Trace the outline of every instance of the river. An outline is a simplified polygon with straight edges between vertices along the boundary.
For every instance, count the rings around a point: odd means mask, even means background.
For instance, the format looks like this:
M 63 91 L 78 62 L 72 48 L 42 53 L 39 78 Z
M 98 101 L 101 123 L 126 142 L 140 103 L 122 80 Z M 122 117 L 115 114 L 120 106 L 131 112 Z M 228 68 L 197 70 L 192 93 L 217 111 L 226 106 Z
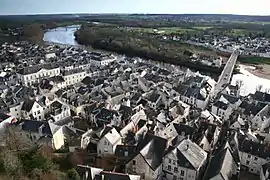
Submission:
M 240 65 L 240 70 L 241 74 L 237 74 L 232 77 L 232 82 L 231 82 L 234 86 L 237 81 L 241 81 L 243 82 L 243 86 L 241 87 L 240 94 L 243 96 L 250 94 L 248 93 L 253 93 L 256 91 L 256 87 L 260 85 L 262 85 L 262 91 L 265 91 L 266 89 L 270 89 L 270 80 L 262 78 L 261 78 L 250 73 L 246 70 L 245 70 L 244 66 Z M 81 25 L 72 25 L 74 26 L 62 27 L 57 28 L 49 31 L 44 34 L 44 41 L 49 42 L 64 44 L 69 45 L 80 45 L 76 42 L 75 38 L 74 33 L 80 26 Z
M 55 29 L 50 30 L 45 33 L 44 36 L 43 40 L 46 42 L 50 42 L 63 44 L 70 45 L 78 45 L 78 44 L 75 39 L 74 32 L 78 29 L 76 28 L 80 28 L 80 25 L 72 25 L 74 26 L 63 27 L 59 27 Z

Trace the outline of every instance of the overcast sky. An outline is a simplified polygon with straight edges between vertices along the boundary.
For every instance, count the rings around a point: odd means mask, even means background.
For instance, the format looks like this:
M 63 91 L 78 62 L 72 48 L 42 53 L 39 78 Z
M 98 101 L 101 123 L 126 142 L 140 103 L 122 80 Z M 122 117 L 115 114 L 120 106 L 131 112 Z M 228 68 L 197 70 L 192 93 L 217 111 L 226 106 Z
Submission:
M 0 0 L 0 14 L 32 14 L 55 13 L 175 13 L 177 14 L 192 13 L 201 14 L 199 13 L 218 14 L 232 14 L 255 15 L 270 15 L 270 0 Z

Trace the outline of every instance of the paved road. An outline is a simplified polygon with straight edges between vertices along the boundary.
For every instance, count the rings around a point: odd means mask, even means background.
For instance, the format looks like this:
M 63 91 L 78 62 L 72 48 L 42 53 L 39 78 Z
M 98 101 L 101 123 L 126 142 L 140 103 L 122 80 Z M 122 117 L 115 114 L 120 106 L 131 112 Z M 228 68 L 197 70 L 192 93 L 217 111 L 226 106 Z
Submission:
M 237 60 L 239 55 L 237 51 L 234 51 L 231 55 L 224 68 L 222 72 L 216 85 L 215 90 L 213 95 L 214 97 L 224 88 L 223 86 L 227 84 L 230 84 L 232 74 Z

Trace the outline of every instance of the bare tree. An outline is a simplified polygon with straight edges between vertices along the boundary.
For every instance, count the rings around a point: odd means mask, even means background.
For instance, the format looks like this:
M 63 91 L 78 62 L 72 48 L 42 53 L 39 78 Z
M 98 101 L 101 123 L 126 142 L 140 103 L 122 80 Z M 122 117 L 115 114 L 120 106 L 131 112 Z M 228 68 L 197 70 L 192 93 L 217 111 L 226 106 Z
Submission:
M 0 140 L 1 144 L 6 148 L 3 149 L 10 151 L 18 151 L 24 149 L 29 149 L 29 148 L 34 146 L 34 144 L 30 139 L 26 137 L 27 136 L 15 127 L 9 126 L 5 129 L 5 131 L 1 133 L 0 134 Z
M 265 91 L 265 92 L 269 94 L 270 92 L 270 88 L 266 88 Z
M 236 84 L 240 89 L 244 84 L 242 80 L 241 80 L 237 80 L 236 83 Z
M 263 86 L 264 85 L 259 84 L 261 85 L 259 85 L 256 87 L 256 91 L 260 91 L 259 92 L 262 90 Z

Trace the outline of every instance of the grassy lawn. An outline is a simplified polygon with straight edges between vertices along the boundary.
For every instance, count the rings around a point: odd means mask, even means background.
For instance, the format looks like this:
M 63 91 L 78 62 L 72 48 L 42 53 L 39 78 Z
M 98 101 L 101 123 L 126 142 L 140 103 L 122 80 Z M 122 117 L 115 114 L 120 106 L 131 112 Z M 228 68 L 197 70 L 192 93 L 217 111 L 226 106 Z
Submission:
M 270 22 L 264 22 L 250 21 L 229 21 L 233 23 L 246 24 L 270 24 Z
M 231 35 L 240 36 L 245 36 L 249 34 L 249 31 L 248 31 L 244 29 L 232 29 L 230 33 Z
M 241 57 L 240 56 L 239 61 L 243 63 L 254 64 L 270 64 L 270 58 L 258 57 Z
M 182 33 L 192 32 L 196 31 L 193 29 L 189 29 L 178 27 L 165 27 L 163 28 L 158 28 L 159 31 L 164 31 L 164 33 Z
M 207 30 L 213 28 L 212 26 L 196 26 L 192 28 L 195 28 L 193 29 L 203 30 Z
M 172 27 L 156 28 L 157 29 L 151 28 L 141 28 L 129 27 L 131 28 L 127 28 L 131 31 L 138 31 L 148 33 L 156 33 L 154 32 L 161 34 L 179 33 L 183 33 L 193 32 L 197 31 L 193 29 L 189 29 L 178 27 Z

